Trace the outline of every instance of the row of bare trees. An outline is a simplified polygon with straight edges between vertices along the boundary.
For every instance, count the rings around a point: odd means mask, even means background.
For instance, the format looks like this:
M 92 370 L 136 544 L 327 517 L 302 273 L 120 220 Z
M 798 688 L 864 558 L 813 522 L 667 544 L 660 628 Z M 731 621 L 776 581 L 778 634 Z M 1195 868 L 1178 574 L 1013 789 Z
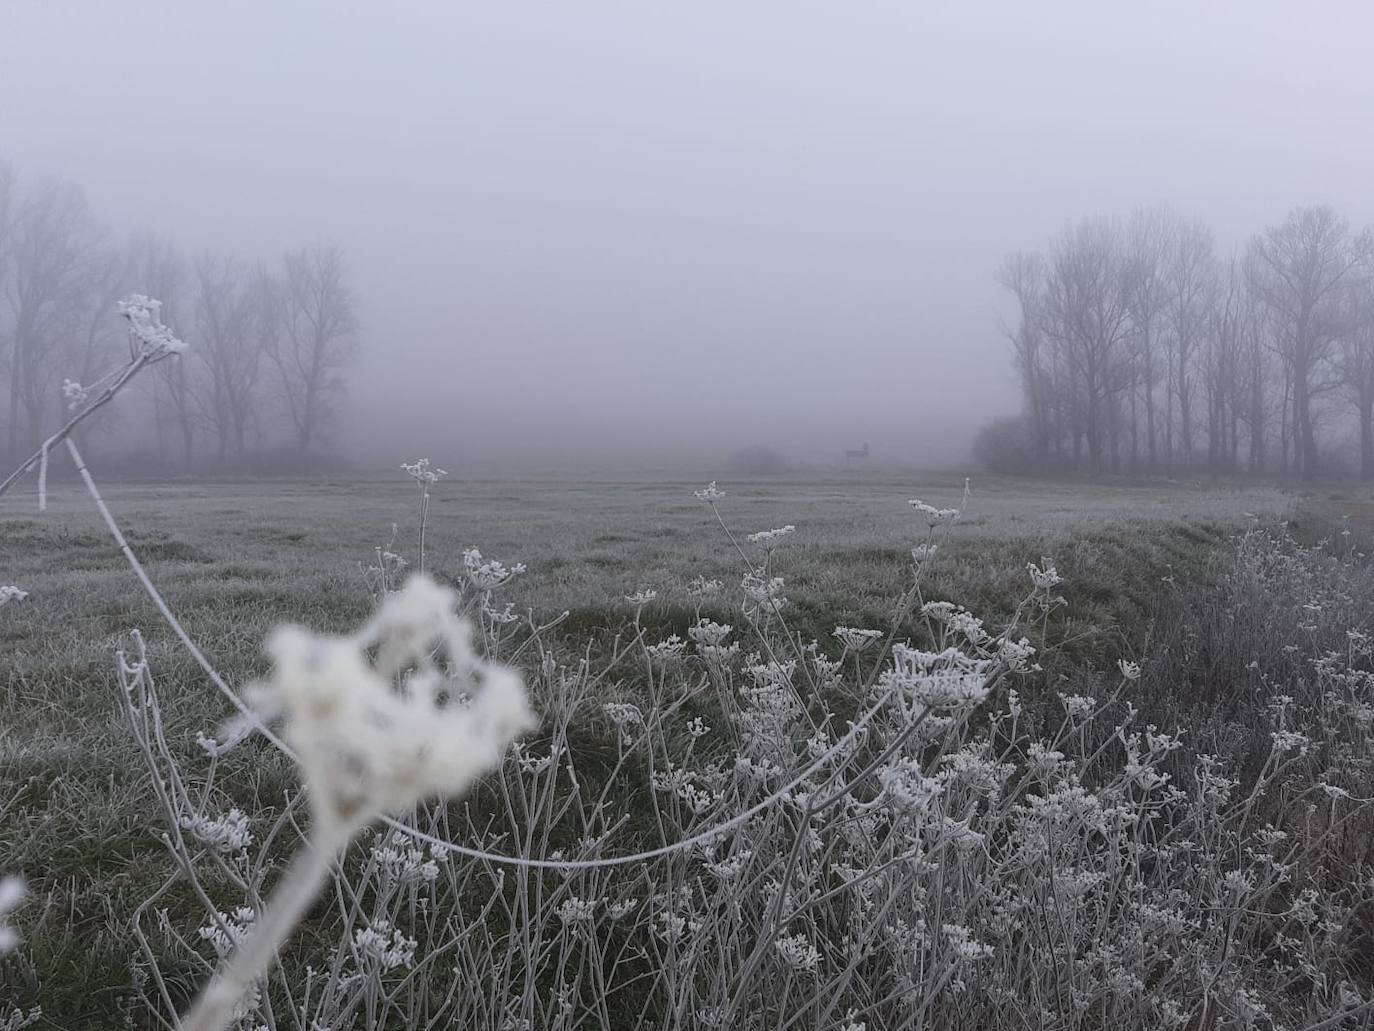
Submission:
M 0 394 L 0 454 L 16 462 L 57 426 L 65 411 L 64 380 L 90 385 L 127 358 L 115 304 L 126 293 L 143 293 L 164 301 L 163 319 L 193 345 L 183 357 L 162 362 L 140 388 L 145 404 L 127 405 L 113 432 L 89 443 L 135 461 L 157 459 L 187 468 L 200 464 L 242 469 L 268 457 L 300 464 L 326 450 L 345 370 L 356 349 L 355 300 L 338 247 L 315 245 L 288 251 L 275 266 L 209 252 L 186 258 L 170 242 L 144 234 L 120 243 L 98 222 L 78 185 L 55 177 L 23 183 L 11 167 L 0 161 L 0 379 L 6 386 Z
M 1360 472 L 1374 480 L 1374 233 L 1357 233 L 1329 206 L 1301 207 L 1255 236 L 1236 255 L 1219 256 L 1211 229 L 1164 207 L 1139 210 L 1126 220 L 1094 216 L 1069 225 L 1041 252 L 1018 252 L 1008 256 L 997 277 L 1018 303 L 1019 320 L 1007 329 L 1024 395 L 1024 417 L 989 427 L 979 440 L 980 455 L 991 465 L 1013 471 L 1075 469 L 1098 474 L 1254 473 L 1313 477 L 1336 468 L 1339 447 L 1358 425 Z

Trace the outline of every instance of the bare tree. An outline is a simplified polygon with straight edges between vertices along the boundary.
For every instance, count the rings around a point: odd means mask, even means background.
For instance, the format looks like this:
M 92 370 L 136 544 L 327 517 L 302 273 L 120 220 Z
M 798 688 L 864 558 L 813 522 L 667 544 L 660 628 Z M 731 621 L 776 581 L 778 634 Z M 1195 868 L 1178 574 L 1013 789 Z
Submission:
M 1046 283 L 1046 328 L 1062 347 L 1082 418 L 1082 434 L 1086 441 L 1090 474 L 1097 476 L 1104 471 L 1104 450 L 1117 395 L 1130 384 L 1129 342 L 1131 334 L 1130 307 L 1133 291 L 1131 269 L 1123 233 L 1118 223 L 1108 218 L 1093 218 L 1066 228 L 1052 246 Z
M 356 322 L 354 295 L 345 279 L 343 253 L 337 246 L 318 245 L 288 252 L 284 258 L 277 303 L 280 330 L 269 353 L 279 373 L 287 411 L 294 429 L 297 454 L 303 457 L 318 440 L 322 426 L 331 413 L 333 402 L 344 386 L 340 374 L 354 355 Z
M 1003 330 L 1013 345 L 1016 367 L 1020 374 L 1032 432 L 1034 454 L 1037 462 L 1042 468 L 1048 465 L 1050 444 L 1053 433 L 1052 410 L 1054 405 L 1053 358 L 1042 324 L 1043 316 L 1045 268 L 1043 256 L 1035 253 L 1019 251 L 1008 256 L 997 275 L 998 282 L 1017 298 L 1021 318 L 1015 329 L 1004 325 Z
M 1143 402 L 1149 470 L 1158 469 L 1158 441 L 1155 388 L 1159 379 L 1158 355 L 1167 291 L 1164 275 L 1167 259 L 1174 239 L 1177 217 L 1169 208 L 1156 207 L 1137 210 L 1132 216 L 1128 231 L 1132 271 L 1131 320 L 1133 331 L 1133 362 L 1135 371 L 1132 399 L 1140 398 Z
M 1272 345 L 1283 363 L 1291 389 L 1291 420 L 1296 468 L 1305 479 L 1315 478 L 1318 465 L 1313 396 L 1340 383 L 1327 368 L 1349 307 L 1342 299 L 1357 279 L 1369 245 L 1367 237 L 1352 238 L 1346 221 L 1328 206 L 1296 208 L 1281 225 L 1272 227 L 1252 240 L 1247 257 L 1247 273 L 1269 313 L 1273 330 Z
M 244 462 L 260 370 L 264 335 L 261 322 L 271 314 L 264 309 L 271 301 L 262 295 L 259 281 L 246 265 L 234 258 L 206 253 L 195 261 L 197 350 L 207 370 L 206 407 L 217 436 L 218 460 Z
M 1362 279 L 1347 297 L 1346 330 L 1340 341 L 1340 367 L 1342 382 L 1355 409 L 1359 423 L 1361 479 L 1367 482 L 1374 481 L 1374 284 L 1367 269 Z
M 1215 283 L 1212 232 L 1201 221 L 1185 222 L 1179 220 L 1173 233 L 1166 268 L 1166 312 L 1168 351 L 1170 358 L 1170 419 L 1166 426 L 1166 457 L 1171 466 L 1174 460 L 1173 437 L 1173 402 L 1177 402 L 1179 442 L 1185 467 L 1191 464 L 1194 444 L 1192 400 L 1195 358 L 1205 329 Z
M 63 179 L 47 179 L 36 184 L 17 206 L 11 231 L 8 297 L 12 320 L 10 359 L 9 436 L 11 451 L 16 455 L 41 441 L 47 416 L 56 411 L 59 395 L 56 382 L 78 320 L 82 290 L 88 285 L 89 259 L 102 234 L 79 188 Z

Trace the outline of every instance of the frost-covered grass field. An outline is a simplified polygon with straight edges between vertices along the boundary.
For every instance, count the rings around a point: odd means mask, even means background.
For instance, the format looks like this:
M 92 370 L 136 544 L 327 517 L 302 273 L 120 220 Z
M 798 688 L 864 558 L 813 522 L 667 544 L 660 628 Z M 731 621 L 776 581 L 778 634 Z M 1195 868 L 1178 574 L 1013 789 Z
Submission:
M 717 509 L 744 550 L 739 554 L 691 483 L 438 482 L 429 501 L 426 570 L 459 587 L 486 654 L 524 672 L 543 726 L 465 801 L 401 815 L 441 840 L 514 857 L 601 859 L 672 845 L 725 822 L 729 832 L 641 863 L 572 872 L 497 866 L 378 831 L 361 834 L 238 1024 L 244 1028 L 595 1027 L 1363 1027 L 1374 982 L 1374 872 L 1370 866 L 1370 632 L 1374 584 L 1359 537 L 1278 491 L 978 482 L 964 504 L 962 480 L 869 477 L 724 483 Z M 5 999 L 58 1028 L 169 1027 L 261 910 L 263 897 L 309 825 L 294 766 L 258 738 L 213 759 L 195 745 L 196 732 L 214 734 L 230 711 L 143 594 L 83 492 L 62 486 L 41 515 L 13 494 L 0 511 L 0 579 L 30 593 L 0 610 L 0 870 L 25 874 L 31 894 L 16 918 L 25 943 L 0 964 Z M 261 643 L 278 622 L 347 634 L 374 609 L 379 547 L 417 563 L 416 485 L 400 474 L 395 482 L 132 484 L 105 491 L 136 552 L 211 662 L 236 687 L 270 671 Z M 489 593 L 468 574 L 462 553 L 470 547 L 528 570 Z M 785 606 L 741 608 L 745 561 L 784 581 Z M 911 549 L 931 533 L 910 497 L 965 511 L 935 532 L 940 549 L 913 569 Z M 114 655 L 143 629 L 148 670 L 117 679 Z M 880 629 L 916 652 L 834 635 L 837 626 Z M 743 535 L 795 524 L 771 554 Z M 543 625 L 503 621 L 504 606 Z

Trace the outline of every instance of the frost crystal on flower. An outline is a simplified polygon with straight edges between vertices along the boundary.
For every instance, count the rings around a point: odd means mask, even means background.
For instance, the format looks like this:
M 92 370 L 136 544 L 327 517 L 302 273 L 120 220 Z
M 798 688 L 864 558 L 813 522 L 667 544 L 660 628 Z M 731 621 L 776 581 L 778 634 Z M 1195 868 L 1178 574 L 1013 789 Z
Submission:
M 1027 569 L 1032 581 L 1033 586 L 1038 590 L 1046 591 L 1063 582 L 1062 578 L 1058 573 L 1051 559 L 1042 557 L 1043 569 L 1033 563 L 1028 563 Z
M 847 650 L 857 652 L 863 651 L 883 637 L 883 631 L 853 628 L 846 626 L 837 626 L 833 631 L 833 636 L 840 640 Z
M 440 478 L 448 475 L 447 471 L 432 465 L 428 458 L 422 458 L 413 462 L 403 463 L 399 466 L 422 486 L 430 486 L 438 482 Z
M 198 933 L 201 939 L 208 942 L 219 957 L 224 958 L 249 934 L 249 925 L 255 920 L 255 912 L 251 908 L 239 907 L 231 915 L 221 912 L 217 914 L 218 920 L 199 928 Z
M 236 807 L 230 809 L 223 817 L 215 818 L 197 815 L 181 818 L 180 823 L 201 845 L 223 854 L 245 853 L 254 840 L 249 827 L 249 818 Z
M 14 585 L 0 585 L 0 606 L 13 602 L 17 603 L 25 600 L 28 596 L 28 592 L 21 589 Z
M 774 944 L 776 950 L 791 969 L 798 971 L 810 971 L 815 969 L 820 959 L 820 953 L 812 943 L 802 934 L 777 938 Z
M 631 703 L 607 703 L 602 707 L 614 725 L 623 730 L 635 725 L 642 725 L 644 721 L 642 712 L 637 706 Z
M 750 542 L 760 546 L 766 551 L 770 551 L 776 547 L 797 529 L 794 525 L 789 524 L 783 527 L 749 534 L 746 539 Z
M 708 578 L 702 575 L 698 575 L 688 584 L 688 592 L 691 596 L 699 598 L 707 598 L 716 596 L 724 589 L 721 581 Z
M 556 914 L 561 923 L 568 925 L 591 923 L 595 917 L 596 902 L 591 900 L 584 900 L 572 895 L 558 907 Z
M 911 554 L 914 561 L 918 563 L 924 562 L 933 558 L 938 549 L 938 544 L 929 542 L 914 546 L 911 550 Z
M 655 600 L 658 596 L 658 591 L 647 588 L 642 588 L 637 591 L 629 595 L 624 596 L 626 602 L 637 608 L 642 608 Z
M 371 927 L 354 931 L 354 946 L 363 956 L 375 961 L 384 970 L 391 970 L 400 967 L 408 968 L 413 964 L 418 943 L 415 939 L 408 938 L 397 929 L 393 929 L 388 921 L 378 919 Z
M 746 607 L 765 614 L 788 604 L 788 599 L 781 594 L 785 585 L 782 577 L 767 578 L 754 573 L 747 573 L 740 584 L 746 596 Z
M 64 378 L 62 386 L 63 395 L 69 410 L 74 410 L 85 404 L 88 399 L 88 393 L 79 382 Z
M 438 878 L 439 870 L 437 859 L 432 849 L 428 860 L 422 849 L 379 844 L 372 849 L 372 858 L 379 868 L 394 880 L 403 883 L 431 883 Z
M 960 709 L 980 704 L 988 693 L 987 671 L 990 664 L 988 660 L 972 658 L 953 648 L 938 653 L 926 652 L 897 643 L 892 650 L 892 668 L 880 674 L 879 683 L 886 689 L 895 691 L 926 706 Z
M 941 524 L 958 520 L 960 513 L 959 509 L 951 508 L 936 508 L 919 499 L 910 499 L 909 504 L 915 511 L 923 517 L 931 528 Z
M 117 308 L 119 314 L 128 319 L 130 340 L 136 355 L 143 355 L 155 360 L 168 354 L 182 354 L 188 345 L 178 338 L 161 321 L 162 302 L 139 294 L 133 294 L 120 301 Z
M 275 664 L 271 679 L 253 686 L 252 696 L 263 714 L 283 719 L 283 735 L 296 751 L 317 817 L 329 828 L 347 833 L 384 813 L 404 811 L 425 798 L 455 796 L 496 765 L 513 739 L 537 726 L 518 672 L 480 659 L 471 646 L 471 624 L 455 615 L 456 593 L 419 574 L 383 601 L 369 622 L 349 638 L 317 635 L 297 626 L 280 627 L 268 638 L 267 649 Z
M 716 481 L 711 481 L 706 488 L 694 492 L 695 496 L 700 500 L 712 503 L 726 496 L 725 492 L 718 489 Z
M 494 559 L 484 561 L 478 548 L 468 548 L 463 554 L 465 572 L 470 583 L 480 590 L 487 591 L 493 590 L 506 584 L 515 576 L 526 572 L 524 563 L 517 563 L 509 567 Z
M 686 642 L 681 639 L 679 635 L 674 634 L 665 640 L 656 644 L 647 646 L 646 650 L 651 659 L 665 663 L 680 657 L 686 649 Z
M 721 645 L 732 630 L 732 626 L 728 624 L 720 624 L 708 619 L 702 619 L 688 629 L 688 636 L 700 647 L 711 647 Z
M 1138 680 L 1141 674 L 1141 668 L 1138 663 L 1131 661 L 1123 660 L 1119 660 L 1118 664 L 1120 672 L 1125 679 L 1131 681 Z

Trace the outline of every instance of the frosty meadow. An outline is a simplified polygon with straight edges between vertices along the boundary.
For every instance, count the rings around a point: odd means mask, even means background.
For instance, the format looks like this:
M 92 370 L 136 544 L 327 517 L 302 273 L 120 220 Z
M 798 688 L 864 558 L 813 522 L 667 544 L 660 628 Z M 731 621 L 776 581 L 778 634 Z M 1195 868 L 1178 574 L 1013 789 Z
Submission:
M 7 662 L 0 869 L 24 879 L 4 887 L 6 1026 L 324 1029 L 454 1027 L 529 1028 L 1362 1027 L 1374 1020 L 1374 581 L 1359 520 L 1335 520 L 1331 503 L 1267 490 L 927 483 L 918 494 L 881 477 L 762 483 L 456 483 L 427 459 L 405 464 L 392 482 L 99 487 L 71 444 L 80 479 L 4 496 L 0 640 Z M 124 305 L 134 342 L 129 377 L 178 348 L 145 298 Z M 58 433 L 32 462 L 36 481 L 69 443 Z M 72 403 L 94 421 L 111 398 L 92 388 Z

